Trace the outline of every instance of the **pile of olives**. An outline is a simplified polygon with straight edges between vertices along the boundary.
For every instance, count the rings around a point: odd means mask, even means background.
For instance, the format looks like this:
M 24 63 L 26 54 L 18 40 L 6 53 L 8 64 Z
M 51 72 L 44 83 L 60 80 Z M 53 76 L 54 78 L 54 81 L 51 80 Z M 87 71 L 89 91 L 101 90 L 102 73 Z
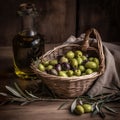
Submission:
M 84 105 L 77 105 L 74 110 L 74 113 L 78 115 L 84 114 L 85 113 L 89 113 L 93 111 L 92 105 L 87 103 L 82 104 Z
M 96 57 L 90 56 L 89 57 L 87 53 L 86 55 L 80 50 L 73 51 L 71 50 L 65 53 L 67 54 L 64 55 L 60 55 L 56 57 L 58 58 L 50 60 L 49 60 L 39 63 L 38 68 L 40 71 L 45 72 L 49 74 L 55 75 L 58 76 L 66 77 L 79 76 L 87 75 L 92 73 L 96 71 L 98 71 L 99 67 L 99 59 Z

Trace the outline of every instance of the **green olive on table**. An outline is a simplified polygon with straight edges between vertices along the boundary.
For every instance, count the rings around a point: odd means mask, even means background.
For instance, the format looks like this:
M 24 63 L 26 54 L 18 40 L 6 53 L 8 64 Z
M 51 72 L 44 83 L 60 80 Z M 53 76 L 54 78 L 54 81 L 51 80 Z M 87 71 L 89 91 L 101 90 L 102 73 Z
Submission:
M 75 108 L 74 112 L 78 115 L 80 115 L 84 114 L 84 107 L 83 109 L 82 105 L 77 105 Z
M 92 112 L 92 105 L 87 103 L 86 103 L 81 106 L 84 108 L 84 112 L 87 113 Z

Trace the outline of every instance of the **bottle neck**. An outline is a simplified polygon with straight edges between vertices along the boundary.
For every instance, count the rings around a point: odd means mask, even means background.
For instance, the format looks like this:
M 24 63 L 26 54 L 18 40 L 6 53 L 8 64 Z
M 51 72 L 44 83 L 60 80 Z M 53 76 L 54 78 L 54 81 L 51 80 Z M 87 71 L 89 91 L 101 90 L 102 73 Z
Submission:
M 37 32 L 34 24 L 35 22 L 34 21 L 34 17 L 29 15 L 25 15 L 27 16 L 22 16 L 21 19 L 21 30 L 20 35 L 25 36 L 33 36 L 37 34 Z

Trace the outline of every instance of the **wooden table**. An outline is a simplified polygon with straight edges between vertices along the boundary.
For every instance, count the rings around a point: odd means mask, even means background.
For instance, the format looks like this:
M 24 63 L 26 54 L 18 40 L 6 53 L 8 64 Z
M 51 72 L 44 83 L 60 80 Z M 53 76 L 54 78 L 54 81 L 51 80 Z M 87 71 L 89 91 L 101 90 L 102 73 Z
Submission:
M 79 116 L 73 115 L 69 113 L 68 108 L 69 107 L 66 107 L 63 109 L 58 110 L 59 106 L 63 103 L 64 103 L 64 101 L 60 102 L 52 102 L 44 101 L 40 101 L 38 102 L 32 103 L 28 105 L 24 106 L 21 106 L 16 104 L 12 104 L 0 106 L 0 120 L 88 120 L 100 120 L 102 119 L 98 116 L 93 117 L 92 118 L 90 114 L 86 114 Z M 5 91 L 5 85 L 11 85 L 14 83 L 12 82 L 17 80 L 14 74 L 12 56 L 12 48 L 10 47 L 1 47 L 0 50 L 0 91 Z M 120 120 L 120 114 L 116 114 L 116 116 L 111 116 L 107 115 L 105 119 L 108 120 Z M 20 80 L 21 81 L 16 81 L 23 85 L 23 88 L 25 88 L 28 83 L 28 82 Z M 117 107 L 119 105 L 114 103 L 114 104 L 110 105 L 113 107 Z M 120 111 L 120 108 L 114 108 L 118 111 Z M 48 47 L 46 47 L 46 50 L 48 50 Z M 51 47 L 53 47 L 52 45 Z

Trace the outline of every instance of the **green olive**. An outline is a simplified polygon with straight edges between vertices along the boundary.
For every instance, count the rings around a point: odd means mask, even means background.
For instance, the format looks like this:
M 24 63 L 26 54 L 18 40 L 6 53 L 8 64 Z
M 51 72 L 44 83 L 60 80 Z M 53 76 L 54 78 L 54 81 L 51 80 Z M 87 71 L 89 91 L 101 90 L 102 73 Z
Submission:
M 86 69 L 85 73 L 88 74 L 94 73 L 93 72 L 93 70 L 91 69 Z
M 68 63 L 68 58 L 67 58 L 63 56 L 62 58 L 61 56 L 60 63 Z
M 85 74 L 87 73 L 82 73 L 82 75 L 81 76 L 87 75 Z
M 79 69 L 74 71 L 74 75 L 79 76 L 81 75 L 81 71 Z
M 67 74 L 69 77 L 73 76 L 73 72 L 74 74 L 73 70 L 69 70 L 68 69 Z
M 89 61 L 85 64 L 86 69 L 87 68 L 88 68 L 92 69 L 97 68 L 97 64 L 95 62 Z
M 47 71 L 48 69 L 48 71 L 54 68 L 53 67 L 52 65 L 48 65 L 46 68 Z
M 95 72 L 99 70 L 99 65 L 97 65 L 97 67 L 92 70 Z
M 81 57 L 77 57 L 79 58 L 76 58 L 78 62 L 79 65 L 82 64 L 83 60 Z
M 66 57 L 69 59 L 75 58 L 74 57 L 75 55 L 73 51 L 69 51 L 66 53 Z
M 84 114 L 84 107 L 83 109 L 82 105 L 77 105 L 75 108 L 74 112 L 78 115 Z
M 87 57 L 83 55 L 82 57 L 81 55 L 81 57 L 83 61 L 87 60 Z
M 84 72 L 85 71 L 85 67 L 82 65 L 81 64 L 78 68 L 82 71 L 80 72 Z
M 84 112 L 87 113 L 92 112 L 92 105 L 88 104 L 83 104 L 82 107 L 84 108 Z
M 77 57 L 81 57 L 82 56 L 82 52 L 80 50 L 76 50 L 75 53 L 76 58 Z
M 98 66 L 99 64 L 99 59 L 95 57 L 93 60 L 93 62 L 95 62 Z
M 45 69 L 44 65 L 40 63 L 38 66 L 38 69 L 41 71 L 45 71 Z
M 68 77 L 65 71 L 59 71 L 59 76 L 64 77 Z
M 78 66 L 78 62 L 74 57 L 72 60 L 71 58 L 71 62 L 70 60 L 72 67 L 77 68 Z
M 89 61 L 93 61 L 94 57 L 89 57 Z
M 49 65 L 49 61 L 45 61 L 41 63 L 45 66 L 45 67 Z
M 55 58 L 53 61 L 52 59 L 49 63 L 49 64 L 54 65 L 58 64 L 58 62 Z

